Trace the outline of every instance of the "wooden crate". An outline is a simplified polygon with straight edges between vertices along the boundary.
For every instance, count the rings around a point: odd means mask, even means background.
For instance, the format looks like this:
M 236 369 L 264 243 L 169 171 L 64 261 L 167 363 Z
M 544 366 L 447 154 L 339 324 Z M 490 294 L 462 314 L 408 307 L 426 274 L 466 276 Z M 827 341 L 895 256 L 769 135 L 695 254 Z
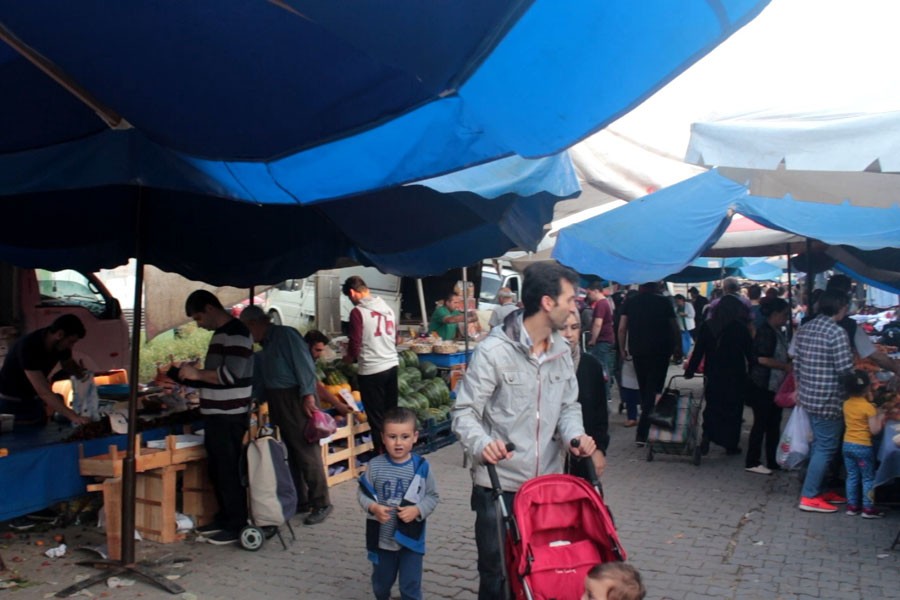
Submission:
M 136 478 L 135 515 L 135 527 L 145 539 L 163 543 L 170 543 L 183 540 L 186 534 L 177 532 L 176 517 L 176 499 L 177 473 L 186 469 L 186 465 L 171 465 L 137 474 Z
M 119 449 L 113 445 L 109 445 L 109 453 L 85 458 L 83 445 L 79 445 L 79 467 L 81 476 L 94 476 L 107 478 L 122 477 L 123 462 L 127 452 Z M 171 452 L 167 449 L 155 449 L 141 448 L 141 437 L 138 433 L 136 442 L 135 469 L 138 473 L 171 465 Z
M 353 413 L 347 416 L 347 424 L 340 428 L 321 445 L 323 466 L 326 472 L 326 479 L 329 487 L 356 478 L 361 471 L 356 467 L 356 457 L 361 454 L 373 450 L 371 441 L 364 444 L 357 443 L 357 436 L 371 431 L 368 422 L 358 422 Z M 334 466 L 344 466 L 345 470 L 335 475 L 328 475 L 328 468 Z
M 186 465 L 171 465 L 137 474 L 135 484 L 135 528 L 146 539 L 163 543 L 170 543 L 182 540 L 186 536 L 177 532 L 175 518 L 177 473 L 186 469 Z M 121 560 L 122 533 L 121 529 L 122 493 L 122 477 L 106 478 L 102 483 L 88 485 L 87 490 L 91 492 L 100 491 L 103 496 L 104 511 L 106 516 L 106 530 L 108 557 L 112 560 Z
M 182 512 L 192 518 L 198 527 L 212 522 L 218 510 L 218 505 L 213 488 L 208 475 L 207 461 L 203 459 L 186 464 L 183 474 L 182 493 Z
M 121 530 L 121 511 L 122 481 L 121 477 L 105 479 L 102 483 L 87 485 L 87 492 L 101 492 L 103 497 L 103 504 L 105 516 L 105 525 L 107 544 L 107 555 L 110 560 L 120 560 L 122 543 Z

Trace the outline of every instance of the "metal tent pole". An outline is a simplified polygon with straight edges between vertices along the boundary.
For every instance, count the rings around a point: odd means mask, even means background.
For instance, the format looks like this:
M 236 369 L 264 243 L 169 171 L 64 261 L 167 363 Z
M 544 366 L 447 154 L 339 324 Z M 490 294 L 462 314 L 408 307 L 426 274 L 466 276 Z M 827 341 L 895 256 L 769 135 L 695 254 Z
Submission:
M 791 316 L 788 321 L 788 329 L 789 337 L 793 337 L 793 331 L 794 327 L 793 320 L 793 304 L 792 281 L 792 264 L 790 244 L 786 244 L 787 261 L 788 297 L 788 301 L 790 313 Z
M 136 486 L 137 395 L 139 374 L 140 340 L 142 313 L 142 294 L 144 270 L 143 229 L 143 205 L 141 188 L 138 188 L 136 209 L 135 246 L 136 269 L 134 295 L 134 310 L 132 327 L 127 441 L 127 452 L 123 462 L 121 521 L 121 560 L 86 561 L 77 564 L 99 568 L 101 572 L 56 593 L 56 597 L 67 597 L 116 575 L 127 573 L 140 576 L 173 594 L 180 594 L 185 592 L 184 588 L 163 576 L 135 562 L 135 520 Z

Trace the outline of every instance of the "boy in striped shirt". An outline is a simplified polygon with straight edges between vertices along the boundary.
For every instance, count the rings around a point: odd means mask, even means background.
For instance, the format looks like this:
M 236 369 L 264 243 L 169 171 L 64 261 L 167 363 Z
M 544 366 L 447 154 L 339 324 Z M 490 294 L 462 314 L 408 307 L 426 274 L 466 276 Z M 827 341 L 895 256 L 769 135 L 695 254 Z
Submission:
M 386 453 L 373 458 L 368 464 L 367 472 L 360 478 L 358 500 L 367 513 L 366 543 L 369 558 L 373 565 L 372 579 L 374 595 L 377 600 L 389 600 L 391 589 L 399 574 L 399 585 L 402 600 L 420 600 L 422 596 L 421 585 L 425 547 L 425 521 L 440 500 L 426 459 L 412 453 L 412 448 L 418 438 L 416 414 L 407 408 L 392 408 L 385 414 L 382 436 Z

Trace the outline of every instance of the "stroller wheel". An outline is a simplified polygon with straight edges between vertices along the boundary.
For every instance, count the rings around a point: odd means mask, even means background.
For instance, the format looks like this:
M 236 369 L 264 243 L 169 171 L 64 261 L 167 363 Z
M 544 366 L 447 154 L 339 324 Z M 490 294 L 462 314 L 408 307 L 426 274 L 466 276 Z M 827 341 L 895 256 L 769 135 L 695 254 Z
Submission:
M 256 551 L 261 548 L 265 540 L 265 536 L 262 529 L 254 526 L 246 526 L 241 530 L 240 537 L 241 546 L 248 551 Z

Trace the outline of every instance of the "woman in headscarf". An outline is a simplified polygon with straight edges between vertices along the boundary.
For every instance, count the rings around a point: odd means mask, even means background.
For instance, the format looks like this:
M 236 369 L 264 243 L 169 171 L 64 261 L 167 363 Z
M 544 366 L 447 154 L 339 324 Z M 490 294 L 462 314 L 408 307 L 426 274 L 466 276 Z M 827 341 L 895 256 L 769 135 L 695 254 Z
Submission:
M 748 369 L 753 362 L 752 351 L 752 340 L 748 323 L 741 316 L 745 309 L 738 297 L 726 294 L 719 302 L 713 317 L 703 323 L 698 334 L 698 339 L 685 373 L 686 378 L 692 378 L 705 356 L 704 373 L 706 377 L 705 392 L 706 405 L 703 416 L 703 436 L 701 444 L 702 453 L 708 453 L 710 442 L 724 447 L 729 455 L 740 454 L 743 450 L 739 447 L 744 403 L 749 390 Z
M 582 409 L 585 433 L 593 438 L 598 448 L 605 457 L 609 443 L 608 422 L 608 407 L 605 389 L 605 377 L 603 365 L 593 355 L 583 352 L 581 348 L 581 320 L 574 311 L 569 316 L 561 332 L 570 345 L 578 386 L 578 399 Z M 587 461 L 572 461 L 570 469 L 570 473 L 587 479 L 587 474 L 582 465 Z

